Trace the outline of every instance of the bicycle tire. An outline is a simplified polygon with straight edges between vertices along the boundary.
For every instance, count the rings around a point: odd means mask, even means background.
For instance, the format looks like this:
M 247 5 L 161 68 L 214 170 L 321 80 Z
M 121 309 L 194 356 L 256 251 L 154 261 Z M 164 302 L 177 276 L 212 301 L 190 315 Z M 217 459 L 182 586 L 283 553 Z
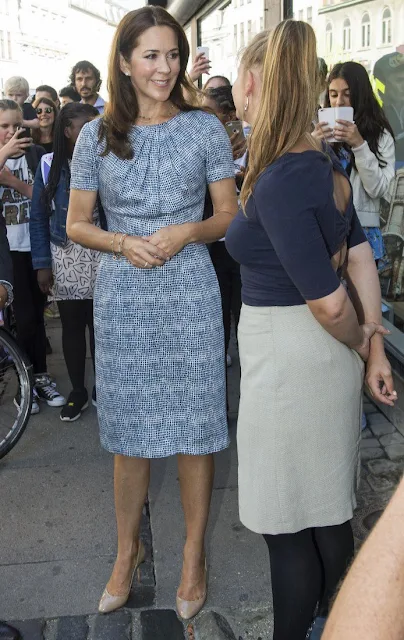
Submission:
M 10 452 L 20 439 L 28 423 L 31 413 L 33 393 L 33 375 L 32 366 L 20 349 L 12 335 L 4 328 L 0 327 L 0 347 L 3 347 L 12 357 L 14 366 L 18 376 L 21 394 L 20 412 L 17 419 L 7 435 L 0 443 L 0 459 Z

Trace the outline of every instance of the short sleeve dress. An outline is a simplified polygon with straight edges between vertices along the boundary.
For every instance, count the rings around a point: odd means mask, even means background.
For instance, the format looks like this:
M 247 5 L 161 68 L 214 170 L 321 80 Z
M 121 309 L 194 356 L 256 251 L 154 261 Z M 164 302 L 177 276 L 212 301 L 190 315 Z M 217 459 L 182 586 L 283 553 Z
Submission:
M 203 244 L 190 244 L 161 268 L 137 269 L 125 259 L 115 260 L 109 252 L 102 255 L 94 296 L 94 325 L 95 329 L 97 402 L 102 446 L 112 453 L 153 459 L 176 454 L 205 455 L 228 447 L 223 327 L 219 287 L 207 247 Z M 98 190 L 105 213 L 109 230 L 140 236 L 147 236 L 168 225 L 202 221 L 206 184 L 234 176 L 231 146 L 224 128 L 216 117 L 201 111 L 181 112 L 163 125 L 132 126 L 129 136 L 134 152 L 133 160 L 123 160 L 112 153 L 102 157 L 103 143 L 98 140 L 99 119 L 85 125 L 76 144 L 71 170 L 71 190 Z

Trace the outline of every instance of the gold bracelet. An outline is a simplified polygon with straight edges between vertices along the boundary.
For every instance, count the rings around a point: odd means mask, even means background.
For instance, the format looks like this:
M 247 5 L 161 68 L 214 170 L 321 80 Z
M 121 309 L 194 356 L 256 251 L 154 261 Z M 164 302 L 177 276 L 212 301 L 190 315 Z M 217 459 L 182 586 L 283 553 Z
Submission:
M 122 251 L 123 243 L 128 234 L 124 233 L 126 234 L 122 234 L 120 240 L 119 239 L 118 250 L 118 254 L 119 258 L 121 258 L 123 254 L 122 255 Z
M 115 232 L 111 240 L 111 251 L 113 255 L 113 259 L 116 260 L 117 258 L 117 254 L 116 254 L 114 249 L 115 239 L 118 234 L 118 232 Z

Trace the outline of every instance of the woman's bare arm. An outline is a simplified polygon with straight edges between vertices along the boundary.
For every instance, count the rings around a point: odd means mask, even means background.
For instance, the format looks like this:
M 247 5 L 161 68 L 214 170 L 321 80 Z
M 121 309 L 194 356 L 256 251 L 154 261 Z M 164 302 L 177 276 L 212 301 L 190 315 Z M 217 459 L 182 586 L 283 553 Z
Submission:
M 342 586 L 331 612 L 321 640 L 403 640 L 404 634 L 404 481 L 402 481 L 383 515 L 361 550 Z
M 345 276 L 347 280 L 351 299 L 356 311 L 360 324 L 372 322 L 382 324 L 381 295 L 379 279 L 371 248 L 367 241 L 350 249 L 348 255 L 348 262 Z M 374 398 L 378 401 L 393 407 L 396 397 L 390 363 L 387 359 L 385 354 L 383 334 L 375 333 L 370 342 L 370 355 L 367 363 L 366 382 Z
M 209 189 L 213 205 L 214 215 L 210 218 L 204 221 L 193 223 L 187 223 L 176 225 L 172 225 L 162 228 L 150 236 L 143 238 L 153 244 L 162 249 L 171 257 L 175 256 L 178 253 L 187 245 L 193 243 L 209 243 L 224 237 L 228 227 L 238 209 L 238 202 L 234 178 L 228 178 L 213 183 L 209 185 Z

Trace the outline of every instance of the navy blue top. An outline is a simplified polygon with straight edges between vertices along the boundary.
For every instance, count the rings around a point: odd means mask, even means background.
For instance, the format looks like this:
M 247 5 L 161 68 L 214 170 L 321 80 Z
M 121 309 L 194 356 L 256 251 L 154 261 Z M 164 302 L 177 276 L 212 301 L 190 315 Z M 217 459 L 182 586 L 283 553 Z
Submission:
M 345 215 L 339 212 L 334 201 L 333 168 L 346 175 L 335 154 L 331 151 L 327 154 L 312 150 L 301 153 L 287 153 L 266 168 L 259 178 L 248 201 L 245 214 L 240 210 L 231 224 L 226 235 L 226 246 L 232 257 L 241 264 L 242 292 L 242 302 L 252 306 L 290 306 L 304 304 L 306 300 L 316 300 L 332 293 L 340 286 L 340 280 L 331 263 L 331 258 L 342 246 L 346 238 L 348 249 L 367 241 L 353 205 L 352 195 Z

